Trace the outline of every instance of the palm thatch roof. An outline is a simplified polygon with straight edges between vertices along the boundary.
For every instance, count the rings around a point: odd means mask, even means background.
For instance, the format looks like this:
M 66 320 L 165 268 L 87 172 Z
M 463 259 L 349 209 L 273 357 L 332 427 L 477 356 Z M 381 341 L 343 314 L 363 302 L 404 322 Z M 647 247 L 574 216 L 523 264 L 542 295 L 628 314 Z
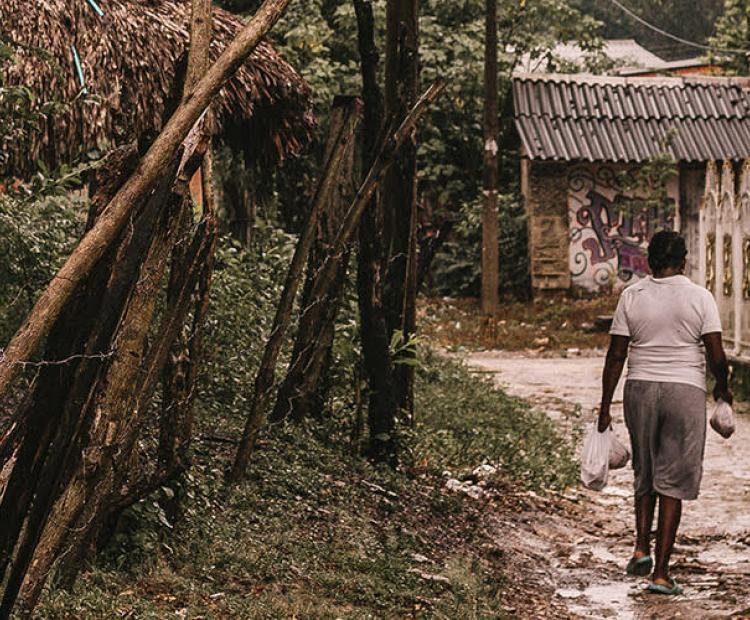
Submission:
M 189 42 L 190 3 L 183 0 L 98 0 L 106 15 L 100 18 L 86 0 L 1 0 L 0 5 L 0 35 L 19 48 L 14 63 L 6 64 L 0 83 L 25 86 L 33 93 L 36 107 L 48 102 L 64 102 L 63 110 L 44 116 L 38 128 L 0 157 L 0 175 L 25 176 L 34 170 L 37 159 L 52 167 L 76 160 L 83 152 L 102 145 L 147 139 L 158 132 L 180 96 Z M 297 152 L 309 141 L 314 125 L 310 87 L 268 42 L 262 42 L 214 102 L 213 111 L 220 136 L 234 146 L 243 148 L 249 160 L 272 165 Z M 215 59 L 243 25 L 242 20 L 226 11 L 215 9 L 211 57 Z M 83 94 L 74 62 L 73 45 L 79 55 L 88 94 Z

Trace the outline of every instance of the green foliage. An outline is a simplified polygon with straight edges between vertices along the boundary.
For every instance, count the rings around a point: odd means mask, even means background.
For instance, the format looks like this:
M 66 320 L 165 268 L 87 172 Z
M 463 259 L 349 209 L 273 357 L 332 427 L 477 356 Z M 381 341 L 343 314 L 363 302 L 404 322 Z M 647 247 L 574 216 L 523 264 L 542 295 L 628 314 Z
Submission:
M 16 183 L 0 194 L 0 290 L 0 346 L 7 342 L 31 308 L 39 292 L 62 264 L 82 233 L 87 211 L 87 201 L 80 192 L 82 175 L 91 168 L 91 163 L 74 168 L 64 167 L 52 173 L 42 167 L 35 177 L 27 184 Z
M 420 371 L 417 395 L 417 428 L 415 442 L 410 448 L 413 460 L 436 470 L 469 470 L 485 462 L 498 467 L 503 477 L 509 481 L 519 481 L 529 489 L 562 489 L 576 481 L 578 473 L 573 443 L 560 437 L 553 423 L 543 412 L 531 410 L 525 401 L 511 397 L 493 387 L 489 381 L 473 378 L 466 367 L 427 353 L 424 370 Z
M 478 0 L 450 3 L 430 0 L 422 4 L 420 51 L 422 62 L 422 82 L 426 84 L 440 77 L 447 79 L 447 89 L 427 113 L 419 129 L 420 191 L 423 200 L 428 202 L 437 214 L 444 210 L 463 214 L 480 200 L 483 164 L 483 109 L 484 3 Z M 597 21 L 584 17 L 565 2 L 546 0 L 525 3 L 523 7 L 516 1 L 499 1 L 499 40 L 500 44 L 499 83 L 502 110 L 506 109 L 510 95 L 510 80 L 513 68 L 524 54 L 529 53 L 533 58 L 545 55 L 562 40 L 578 40 L 585 49 L 597 50 L 602 43 L 597 36 Z M 517 175 L 516 161 L 508 156 L 507 165 L 513 167 L 513 176 Z M 502 143 L 500 149 L 509 154 L 514 150 L 510 144 Z
M 260 226 L 256 232 L 256 241 L 249 251 L 230 238 L 223 238 L 218 251 L 211 295 L 211 306 L 206 325 L 206 359 L 197 403 L 198 415 L 203 419 L 212 421 L 212 432 L 229 436 L 237 433 L 241 428 L 252 394 L 254 375 L 272 324 L 275 306 L 278 302 L 288 262 L 293 251 L 295 239 L 269 226 Z
M 446 91 L 428 112 L 419 130 L 420 190 L 422 200 L 429 203 L 435 214 L 450 212 L 459 216 L 459 222 L 452 239 L 440 252 L 434 261 L 433 282 L 436 293 L 456 295 L 478 295 L 481 284 L 481 191 L 483 163 L 483 106 L 484 2 L 473 0 L 458 3 L 426 2 L 422 7 L 420 52 L 423 66 L 422 80 L 426 83 L 441 76 L 448 80 Z M 533 58 L 545 56 L 562 40 L 578 40 L 583 48 L 595 52 L 602 46 L 597 34 L 599 24 L 594 20 L 583 16 L 566 2 L 545 0 L 526 4 L 510 1 L 500 1 L 498 18 L 500 47 L 499 80 L 501 111 L 506 110 L 510 96 L 511 74 L 519 59 L 527 52 Z M 528 293 L 528 268 L 526 254 L 526 226 L 524 210 L 517 190 L 500 196 L 499 214 L 501 290 L 524 298 Z M 503 153 L 504 187 L 518 185 L 517 152 L 505 132 L 501 146 Z
M 93 153 L 89 160 L 77 165 L 64 165 L 52 172 L 40 161 L 36 175 L 22 182 L 16 179 L 0 179 L 0 347 L 4 346 L 33 305 L 38 293 L 61 265 L 82 233 L 87 210 L 87 201 L 81 190 L 84 176 L 98 165 L 99 153 Z M 57 103 L 40 104 L 27 86 L 7 86 L 4 76 L 16 57 L 19 47 L 5 38 L 0 23 L 0 169 L 4 166 L 5 145 L 24 140 L 30 131 L 34 131 L 43 117 L 60 109 Z M 46 51 L 35 49 L 24 49 L 24 53 L 32 53 L 47 57 Z
M 750 0 L 724 0 L 724 9 L 722 14 L 716 22 L 714 35 L 710 40 L 711 45 L 718 48 L 748 50 L 748 53 L 716 53 L 711 56 L 711 60 L 719 65 L 730 75 L 750 76 L 750 61 L 748 55 L 750 51 Z
M 721 15 L 724 1 L 720 0 L 628 0 L 623 3 L 648 22 L 673 34 L 694 42 L 705 44 L 712 32 L 715 21 Z M 682 58 L 703 55 L 699 49 L 683 45 L 667 38 L 639 24 L 609 1 L 595 0 L 575 0 L 571 3 L 583 12 L 596 18 L 604 24 L 603 34 L 608 38 L 634 38 L 650 50 L 667 59 Z
M 478 202 L 464 207 L 458 224 L 451 239 L 440 250 L 434 259 L 432 279 L 432 292 L 442 295 L 479 296 L 481 287 L 482 204 Z M 527 298 L 529 289 L 529 272 L 527 246 L 527 219 L 522 197 L 517 193 L 499 195 L 498 223 L 500 254 L 500 288 L 503 293 L 519 298 Z
M 175 495 L 171 487 L 163 487 L 159 492 L 139 502 L 124 512 L 118 521 L 117 528 L 112 537 L 110 543 L 100 558 L 102 564 L 124 572 L 135 570 L 141 570 L 145 567 L 153 568 L 157 559 L 167 540 L 166 532 L 173 529 L 162 504 Z
M 446 79 L 447 88 L 426 114 L 418 129 L 420 201 L 429 205 L 435 220 L 474 213 L 480 200 L 483 164 L 483 106 L 484 2 L 480 0 L 445 2 L 441 0 L 422 0 L 420 7 L 420 44 L 421 80 L 424 87 L 439 77 Z M 305 3 L 292 3 L 272 35 L 284 55 L 313 87 L 316 111 L 324 127 L 328 109 L 334 96 L 339 94 L 360 95 L 361 89 L 356 18 L 351 0 L 313 0 Z M 533 58 L 547 57 L 560 40 L 576 40 L 591 53 L 593 63 L 602 42 L 598 35 L 599 23 L 562 0 L 537 0 L 523 4 L 515 0 L 500 0 L 498 10 L 500 51 L 499 86 L 504 110 L 509 100 L 511 74 L 519 59 L 528 52 Z M 526 267 L 518 264 L 519 251 L 525 250 L 525 231 L 521 231 L 518 211 L 513 206 L 502 216 L 504 225 L 509 223 L 511 234 L 500 241 L 510 254 L 502 253 L 502 264 L 506 266 L 506 285 L 509 290 L 525 292 Z M 317 165 L 312 157 L 303 162 L 292 163 L 283 174 L 278 197 L 283 204 L 304 201 L 309 194 L 309 181 L 317 176 Z M 381 53 L 381 82 L 385 36 L 385 0 L 374 0 L 372 4 L 375 18 L 376 43 Z M 455 280 L 440 278 L 440 290 L 456 294 L 471 290 L 477 279 L 467 274 Z M 508 167 L 506 187 L 518 183 L 516 152 L 511 144 L 502 144 L 501 149 L 506 152 L 504 166 Z M 456 266 L 444 265 L 445 270 L 465 272 L 473 258 L 479 247 L 456 251 Z M 230 8 L 252 10 L 255 6 L 242 0 L 231 0 Z M 443 254 L 444 264 L 451 254 Z M 305 204 L 295 210 L 303 213 Z
M 396 365 L 419 366 L 419 360 L 417 353 L 418 346 L 421 344 L 421 338 L 416 335 L 411 335 L 405 340 L 403 331 L 399 330 L 395 330 L 391 339 L 389 348 L 391 357 Z

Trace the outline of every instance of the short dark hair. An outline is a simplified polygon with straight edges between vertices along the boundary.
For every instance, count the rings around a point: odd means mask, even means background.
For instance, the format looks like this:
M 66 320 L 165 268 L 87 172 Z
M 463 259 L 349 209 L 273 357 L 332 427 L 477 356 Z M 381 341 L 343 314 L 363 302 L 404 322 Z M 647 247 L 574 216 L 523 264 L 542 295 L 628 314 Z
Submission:
M 656 233 L 652 238 L 649 244 L 648 251 L 648 262 L 652 272 L 656 272 L 671 267 L 680 267 L 687 255 L 686 243 L 684 237 L 673 231 L 663 230 Z

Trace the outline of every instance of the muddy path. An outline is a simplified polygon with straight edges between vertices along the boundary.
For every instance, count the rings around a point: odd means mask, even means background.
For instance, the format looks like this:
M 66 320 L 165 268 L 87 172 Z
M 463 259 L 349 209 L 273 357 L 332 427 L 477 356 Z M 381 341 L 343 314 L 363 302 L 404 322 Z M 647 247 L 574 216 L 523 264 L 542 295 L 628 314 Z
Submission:
M 596 618 L 685 618 L 690 619 L 750 617 L 750 415 L 738 416 L 738 430 L 730 440 L 724 440 L 709 428 L 701 499 L 684 504 L 682 524 L 673 558 L 674 574 L 686 592 L 680 597 L 663 597 L 645 592 L 646 579 L 625 576 L 624 567 L 632 551 L 634 539 L 632 477 L 631 467 L 612 473 L 609 486 L 600 494 L 578 487 L 553 500 L 531 497 L 521 503 L 518 517 L 498 516 L 497 531 L 505 546 L 511 548 L 521 571 L 531 576 L 548 599 L 549 617 Z M 550 415 L 567 434 L 576 424 L 575 411 L 588 421 L 600 397 L 599 384 L 604 361 L 601 354 L 589 353 L 567 358 L 538 357 L 502 352 L 486 352 L 469 355 L 465 360 L 477 372 L 491 374 L 497 384 L 513 395 L 525 398 Z M 618 437 L 628 440 L 622 417 L 622 388 L 620 384 L 612 409 Z

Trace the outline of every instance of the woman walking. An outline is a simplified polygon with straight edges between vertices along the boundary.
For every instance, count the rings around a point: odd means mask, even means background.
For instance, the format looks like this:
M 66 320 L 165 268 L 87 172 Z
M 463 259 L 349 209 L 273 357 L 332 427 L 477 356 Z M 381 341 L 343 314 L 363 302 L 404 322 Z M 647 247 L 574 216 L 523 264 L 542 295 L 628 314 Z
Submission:
M 653 571 L 649 591 L 677 595 L 683 591 L 669 573 L 669 562 L 680 521 L 683 501 L 697 499 L 702 476 L 706 431 L 706 360 L 716 380 L 713 396 L 732 404 L 732 395 L 728 386 L 728 365 L 722 344 L 720 318 L 714 298 L 709 291 L 691 282 L 684 274 L 687 252 L 684 238 L 675 232 L 661 231 L 654 235 L 648 249 L 648 261 L 653 275 L 625 289 L 621 295 L 610 332 L 611 340 L 603 375 L 603 390 L 598 426 L 601 433 L 611 425 L 610 408 L 614 392 L 627 359 L 628 371 L 624 394 L 624 414 L 632 445 L 635 493 L 636 541 L 634 554 L 627 566 L 628 574 L 647 575 Z M 657 500 L 659 509 L 654 561 L 651 555 L 650 536 Z

